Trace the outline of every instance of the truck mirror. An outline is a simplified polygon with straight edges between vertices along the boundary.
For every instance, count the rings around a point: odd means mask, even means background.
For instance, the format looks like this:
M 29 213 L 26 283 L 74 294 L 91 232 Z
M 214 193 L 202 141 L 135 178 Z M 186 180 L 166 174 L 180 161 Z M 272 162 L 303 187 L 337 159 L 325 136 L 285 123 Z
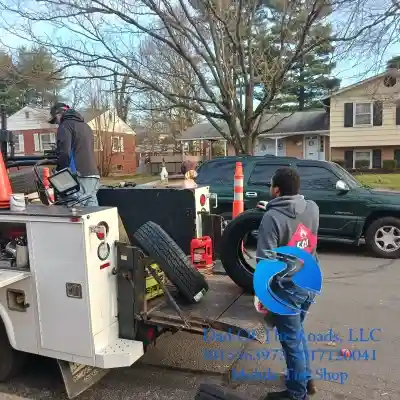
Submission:
M 343 181 L 342 180 L 338 180 L 336 184 L 336 189 L 343 192 L 343 191 L 347 191 L 346 192 L 350 190 L 348 185 Z

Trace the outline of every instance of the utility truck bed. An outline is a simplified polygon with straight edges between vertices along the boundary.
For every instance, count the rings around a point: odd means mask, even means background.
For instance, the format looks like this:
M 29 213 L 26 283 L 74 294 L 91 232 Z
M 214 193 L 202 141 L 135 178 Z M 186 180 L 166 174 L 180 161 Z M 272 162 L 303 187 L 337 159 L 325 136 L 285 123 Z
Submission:
M 226 332 L 246 338 L 248 337 L 261 342 L 265 342 L 265 334 L 266 324 L 263 317 L 255 311 L 253 303 L 253 296 L 243 293 L 242 289 L 235 285 L 228 276 L 222 275 L 211 275 L 208 277 L 209 291 L 199 303 L 195 304 L 188 304 L 181 300 L 177 294 L 173 294 L 174 299 L 180 310 L 180 314 L 166 296 L 162 298 L 150 300 L 147 305 L 147 314 L 148 322 L 167 327 L 174 327 L 178 329 L 200 334 L 204 334 L 206 329 L 211 329 Z

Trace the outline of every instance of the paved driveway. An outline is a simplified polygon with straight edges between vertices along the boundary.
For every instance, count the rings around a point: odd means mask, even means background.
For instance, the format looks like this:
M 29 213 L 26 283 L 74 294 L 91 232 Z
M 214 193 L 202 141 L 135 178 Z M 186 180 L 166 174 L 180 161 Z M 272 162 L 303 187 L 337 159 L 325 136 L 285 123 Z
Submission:
M 306 326 L 308 332 L 314 334 L 311 346 L 314 351 L 314 369 L 324 380 L 318 382 L 320 392 L 313 398 L 331 400 L 350 399 L 387 400 L 400 399 L 399 373 L 400 369 L 400 262 L 366 257 L 362 249 L 340 246 L 326 247 L 320 256 L 324 275 L 323 293 L 312 308 Z M 267 392 L 283 385 L 275 374 L 283 371 L 284 363 L 280 359 L 279 344 L 272 335 L 269 344 L 260 345 L 235 341 L 230 343 L 204 343 L 203 337 L 182 333 L 171 336 L 165 336 L 132 368 L 113 371 L 97 385 L 83 394 L 79 400 L 115 399 L 122 400 L 192 399 L 200 382 L 223 382 L 236 388 L 248 400 L 259 398 Z M 30 399 L 66 399 L 56 365 L 51 361 L 36 358 L 23 376 L 8 384 L 0 384 L 0 392 L 16 395 Z M 356 361 L 339 360 L 340 348 L 348 348 L 360 358 L 370 358 Z M 209 361 L 210 350 L 224 351 L 225 359 Z M 230 357 L 244 347 L 243 359 L 235 362 Z M 240 381 L 238 374 L 242 369 L 248 381 Z M 329 341 L 336 335 L 342 343 Z M 371 338 L 379 341 L 363 341 Z M 251 372 L 256 378 L 249 379 Z M 276 349 L 274 358 L 272 349 Z M 376 329 L 371 336 L 371 329 Z

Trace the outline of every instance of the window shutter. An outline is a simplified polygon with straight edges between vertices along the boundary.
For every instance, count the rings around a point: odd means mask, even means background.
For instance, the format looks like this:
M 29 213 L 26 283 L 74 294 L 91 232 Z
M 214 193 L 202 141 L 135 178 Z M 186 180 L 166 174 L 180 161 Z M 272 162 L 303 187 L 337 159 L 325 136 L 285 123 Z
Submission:
M 400 150 L 398 149 L 397 148 L 394 152 L 394 159 L 396 162 L 396 167 L 400 167 Z
M 50 132 L 50 142 L 54 144 L 56 143 L 56 139 L 55 134 L 53 131 L 51 134 Z
M 24 146 L 24 134 L 19 134 L 18 136 L 19 148 L 19 152 L 24 154 L 25 153 Z
M 353 103 L 345 103 L 344 106 L 344 127 L 353 127 Z
M 376 150 L 373 150 L 372 159 L 372 168 L 381 168 L 382 166 L 382 158 L 381 153 L 382 153 L 380 149 Z
M 400 105 L 399 105 L 397 106 L 396 107 L 396 125 L 400 125 Z
M 344 155 L 345 167 L 351 169 L 353 168 L 353 150 L 346 150 L 344 153 Z
M 123 152 L 124 152 L 124 139 L 122 136 L 118 139 L 120 139 L 120 151 Z
M 373 126 L 382 126 L 383 122 L 383 105 L 382 101 L 374 101 L 373 108 Z
M 34 135 L 33 133 L 34 139 L 34 150 L 35 152 L 39 152 L 41 151 L 40 146 L 40 141 L 39 134 L 35 133 Z

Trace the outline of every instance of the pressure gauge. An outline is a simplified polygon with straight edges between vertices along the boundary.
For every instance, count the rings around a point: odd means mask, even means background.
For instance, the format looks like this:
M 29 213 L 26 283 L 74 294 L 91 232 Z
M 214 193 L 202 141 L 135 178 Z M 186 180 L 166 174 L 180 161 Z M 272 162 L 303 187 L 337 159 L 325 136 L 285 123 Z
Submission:
M 107 243 L 104 242 L 99 245 L 97 253 L 98 254 L 98 258 L 102 261 L 106 260 L 109 256 L 110 252 L 110 247 L 108 243 Z

